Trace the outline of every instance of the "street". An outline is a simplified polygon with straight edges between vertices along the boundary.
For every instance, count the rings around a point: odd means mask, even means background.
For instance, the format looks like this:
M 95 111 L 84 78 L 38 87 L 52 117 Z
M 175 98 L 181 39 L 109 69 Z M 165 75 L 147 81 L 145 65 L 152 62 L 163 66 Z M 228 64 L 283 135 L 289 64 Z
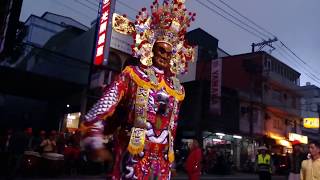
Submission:
M 205 175 L 201 177 L 201 180 L 258 180 L 258 176 L 254 175 L 238 175 L 222 176 L 206 175 Z M 287 179 L 283 176 L 274 176 L 273 175 L 272 180 L 284 180 Z M 173 178 L 173 180 L 185 180 L 189 179 L 185 176 L 180 176 Z
M 223 176 L 213 175 L 205 175 L 201 176 L 200 180 L 258 180 L 258 178 L 256 175 L 250 174 L 237 174 L 235 175 L 227 175 Z M 19 178 L 17 179 L 29 180 L 27 179 L 34 180 L 43 180 L 41 179 L 49 180 L 53 180 L 57 179 L 64 180 L 80 180 L 84 179 L 97 180 L 103 180 L 106 178 L 102 176 L 67 176 L 69 177 L 50 178 Z M 187 176 L 183 174 L 184 175 L 179 175 L 171 179 L 176 180 L 187 180 L 188 178 Z M 273 175 L 272 180 L 284 180 L 287 178 L 284 176 L 274 176 Z

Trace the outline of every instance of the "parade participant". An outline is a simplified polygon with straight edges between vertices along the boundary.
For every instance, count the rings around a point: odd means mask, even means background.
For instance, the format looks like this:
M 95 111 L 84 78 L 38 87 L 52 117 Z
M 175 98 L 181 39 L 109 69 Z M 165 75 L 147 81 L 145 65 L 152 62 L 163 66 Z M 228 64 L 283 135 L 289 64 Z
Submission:
M 292 142 L 293 148 L 293 152 L 289 157 L 289 167 L 290 171 L 288 180 L 300 180 L 300 175 L 301 165 L 302 161 L 306 159 L 307 157 L 307 155 L 303 153 L 301 145 L 302 144 L 298 141 L 296 140 Z
M 264 146 L 262 146 L 258 148 L 259 152 L 257 160 L 257 171 L 259 175 L 259 179 L 262 180 L 271 180 L 272 168 L 272 160 L 270 154 L 267 153 L 268 148 Z
M 194 19 L 195 13 L 187 13 L 184 3 L 185 0 L 165 0 L 162 5 L 156 0 L 151 7 L 152 12 L 150 16 L 144 7 L 139 13 L 133 27 L 136 30 L 132 33 L 134 40 L 134 45 L 132 45 L 133 55 L 141 60 L 139 66 L 127 66 L 113 83 L 106 88 L 101 99 L 92 108 L 85 117 L 85 121 L 82 125 L 82 131 L 84 132 L 83 141 L 84 146 L 92 150 L 96 156 L 108 158 L 103 146 L 103 130 L 105 125 L 108 126 L 108 119 L 120 108 L 124 109 L 121 118 L 117 119 L 120 128 L 114 128 L 123 136 L 114 138 L 117 143 L 113 174 L 113 179 L 154 179 L 165 180 L 170 179 L 170 168 L 174 160 L 174 142 L 180 105 L 185 95 L 184 89 L 177 78 L 178 74 L 187 72 L 187 63 L 192 60 L 194 53 L 194 49 L 185 42 L 185 34 L 187 28 Z M 123 25 L 118 28 L 127 26 Z M 125 163 L 124 167 L 120 166 Z
M 320 180 L 320 142 L 313 141 L 315 142 L 309 142 L 309 147 L 310 159 L 302 161 L 301 170 L 300 176 L 301 174 L 301 180 Z
M 190 180 L 198 180 L 200 179 L 201 171 L 202 153 L 201 149 L 197 140 L 195 138 L 190 145 L 190 151 L 186 161 L 186 165 L 185 165 L 188 176 Z
M 49 133 L 51 134 L 47 137 L 49 138 L 44 139 L 41 143 L 40 146 L 42 149 L 42 151 L 40 152 L 47 153 L 51 153 L 55 151 L 56 145 L 55 134 L 53 133 Z

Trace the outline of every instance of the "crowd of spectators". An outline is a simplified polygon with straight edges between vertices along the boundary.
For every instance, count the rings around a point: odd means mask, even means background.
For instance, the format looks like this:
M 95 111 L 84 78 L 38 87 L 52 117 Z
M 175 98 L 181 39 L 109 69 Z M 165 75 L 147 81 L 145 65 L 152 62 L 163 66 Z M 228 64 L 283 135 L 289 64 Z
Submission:
M 70 132 L 67 130 L 64 132 L 58 132 L 54 130 L 48 131 L 42 130 L 34 132 L 32 128 L 27 128 L 23 130 L 18 130 L 8 129 L 1 133 L 0 140 L 0 158 L 2 173 L 0 173 L 0 177 L 5 177 L 8 179 L 13 179 L 18 176 L 30 175 L 35 176 L 45 176 L 44 170 L 43 166 L 48 164 L 41 163 L 46 154 L 49 155 L 63 157 L 63 165 L 61 175 L 67 174 L 66 175 L 83 173 L 90 174 L 98 174 L 104 172 L 106 168 L 104 163 L 98 162 L 91 162 L 87 157 L 85 152 L 81 147 L 81 135 L 78 130 Z M 32 172 L 27 172 L 31 169 L 25 166 L 34 166 L 38 164 L 31 162 L 25 162 L 27 154 L 38 155 L 39 160 L 38 167 Z M 27 160 L 28 161 L 34 160 L 32 158 Z

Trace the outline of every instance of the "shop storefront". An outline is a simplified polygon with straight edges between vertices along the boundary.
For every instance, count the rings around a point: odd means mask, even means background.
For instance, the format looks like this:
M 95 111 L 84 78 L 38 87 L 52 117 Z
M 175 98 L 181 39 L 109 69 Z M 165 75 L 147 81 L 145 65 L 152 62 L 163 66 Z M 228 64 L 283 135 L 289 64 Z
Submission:
M 292 153 L 292 142 L 297 141 L 302 144 L 308 144 L 308 137 L 306 136 L 295 133 L 288 133 L 288 137 L 282 136 L 271 132 L 267 134 L 268 137 L 274 140 L 275 143 L 271 144 L 269 144 L 270 148 L 272 148 L 271 153 L 278 153 L 283 154 Z
M 210 167 L 216 172 L 222 171 L 222 173 L 229 173 L 233 170 L 239 170 L 250 171 L 250 170 L 254 164 L 255 157 L 256 155 L 255 150 L 257 147 L 256 141 L 243 136 L 237 135 L 226 134 L 221 132 L 213 133 L 205 132 L 204 135 L 203 144 L 205 151 L 207 154 L 208 160 L 211 164 L 215 164 L 219 168 Z M 218 164 L 223 162 L 225 164 Z
M 275 173 L 280 174 L 286 174 L 288 170 L 289 156 L 293 151 L 293 142 L 297 142 L 302 144 L 307 144 L 308 142 L 308 138 L 309 137 L 294 133 L 290 133 L 289 132 L 287 136 L 282 136 L 278 134 L 271 132 L 267 133 L 267 138 L 271 140 L 266 145 L 269 149 L 272 156 L 273 162 L 275 169 Z
M 291 143 L 287 138 L 287 137 L 274 133 L 270 132 L 269 131 L 266 135 L 267 139 L 269 139 L 268 143 L 265 143 L 265 144 L 269 149 L 271 154 L 274 155 L 285 155 L 292 152 L 292 147 Z
M 80 112 L 76 112 L 74 113 L 69 113 L 65 115 L 61 126 L 61 131 L 63 131 L 63 132 L 67 130 L 70 132 L 74 132 L 75 131 L 79 128 L 80 118 L 81 113 Z
M 240 151 L 240 170 L 244 171 L 245 172 L 253 172 L 254 170 L 255 163 L 257 154 L 257 148 L 259 147 L 259 143 L 258 139 L 254 139 L 246 137 L 243 137 L 243 138 L 240 145 L 241 150 Z

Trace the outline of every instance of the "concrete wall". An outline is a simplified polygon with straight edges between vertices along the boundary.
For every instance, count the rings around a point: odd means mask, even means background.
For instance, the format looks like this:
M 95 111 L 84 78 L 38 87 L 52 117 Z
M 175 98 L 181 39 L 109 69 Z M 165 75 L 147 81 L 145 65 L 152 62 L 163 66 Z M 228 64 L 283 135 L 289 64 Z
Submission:
M 44 19 L 48 20 L 57 24 L 60 24 L 64 26 L 68 25 L 69 26 L 76 27 L 85 31 L 89 30 L 90 29 L 77 21 L 73 20 L 72 18 L 59 15 L 51 13 L 45 13 L 42 17 L 42 19 Z
M 65 28 L 64 26 L 53 23 L 47 20 L 42 19 L 36 16 L 31 15 L 25 23 L 26 26 L 28 26 L 27 36 L 25 37 L 23 41 L 29 43 L 35 44 L 41 47 L 52 37 L 56 34 L 64 30 Z

